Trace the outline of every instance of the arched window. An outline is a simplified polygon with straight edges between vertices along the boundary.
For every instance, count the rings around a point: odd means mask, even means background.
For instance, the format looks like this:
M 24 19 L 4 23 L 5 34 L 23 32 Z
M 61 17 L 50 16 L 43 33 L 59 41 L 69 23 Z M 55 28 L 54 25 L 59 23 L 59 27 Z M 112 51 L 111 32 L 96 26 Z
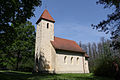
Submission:
M 71 57 L 71 64 L 73 64 L 73 57 Z
M 79 57 L 77 57 L 77 64 L 79 64 Z
M 67 63 L 67 56 L 65 56 L 64 59 L 64 63 Z

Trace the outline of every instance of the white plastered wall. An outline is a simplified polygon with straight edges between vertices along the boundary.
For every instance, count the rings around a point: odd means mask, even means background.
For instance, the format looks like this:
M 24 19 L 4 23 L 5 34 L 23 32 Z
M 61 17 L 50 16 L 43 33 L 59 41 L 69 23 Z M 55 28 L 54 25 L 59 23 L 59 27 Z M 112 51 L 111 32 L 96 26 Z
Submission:
M 80 55 L 72 55 L 75 53 L 72 54 L 68 52 L 67 53 L 65 52 L 61 54 L 57 53 L 56 56 L 56 73 L 84 73 L 85 71 L 83 63 L 84 65 L 84 59 L 85 59 L 83 55 L 79 54 Z M 65 63 L 64 59 L 66 55 L 66 61 Z M 71 63 L 71 58 L 73 58 L 72 61 Z M 77 58 L 79 58 L 78 62 L 77 59 Z
M 89 73 L 88 61 L 89 60 L 85 60 L 85 73 Z

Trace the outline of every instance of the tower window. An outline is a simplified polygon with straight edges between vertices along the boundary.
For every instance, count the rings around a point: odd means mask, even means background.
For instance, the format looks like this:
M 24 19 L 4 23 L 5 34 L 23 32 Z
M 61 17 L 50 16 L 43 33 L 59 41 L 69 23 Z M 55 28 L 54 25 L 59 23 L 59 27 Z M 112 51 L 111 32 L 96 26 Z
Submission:
M 47 28 L 49 28 L 49 23 L 47 23 Z

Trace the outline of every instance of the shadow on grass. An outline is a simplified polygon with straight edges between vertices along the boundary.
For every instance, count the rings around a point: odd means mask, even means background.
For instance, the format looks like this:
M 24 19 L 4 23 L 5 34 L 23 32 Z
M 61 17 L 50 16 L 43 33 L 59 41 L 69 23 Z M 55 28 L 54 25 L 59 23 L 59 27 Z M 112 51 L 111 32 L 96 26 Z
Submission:
M 16 72 L 8 71 L 2 71 L 4 72 L 0 72 L 0 80 L 114 80 L 112 79 L 101 77 L 96 77 L 92 75 L 90 76 L 85 75 L 85 77 L 83 73 L 82 75 L 80 74 L 44 74 L 36 73 L 34 74 L 25 72 L 21 72 L 15 71 Z
M 54 74 L 46 74 L 34 73 L 36 74 L 22 72 L 15 71 L 13 72 L 7 71 L 3 71 L 1 72 L 0 73 L 0 80 L 44 80 L 42 79 L 46 80 L 50 80 L 48 79 L 52 80 L 51 79 L 53 75 L 56 76 L 58 75 Z M 55 78 L 55 77 L 54 76 L 54 78 Z
M 0 72 L 0 80 L 28 80 L 26 79 L 32 75 L 30 74 L 26 74 L 14 72 Z
M 74 80 L 115 80 L 113 79 L 112 79 L 104 77 L 91 77 L 93 78 L 89 77 L 74 77 Z

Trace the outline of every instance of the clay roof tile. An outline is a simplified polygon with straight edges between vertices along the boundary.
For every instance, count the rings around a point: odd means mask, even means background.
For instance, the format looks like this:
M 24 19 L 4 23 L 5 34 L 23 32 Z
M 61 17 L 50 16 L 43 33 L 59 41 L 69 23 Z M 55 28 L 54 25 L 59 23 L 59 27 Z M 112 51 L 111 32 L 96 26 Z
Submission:
M 89 58 L 88 54 L 85 54 L 85 57 L 88 58 Z
M 46 8 L 36 23 L 37 25 L 41 19 L 44 19 L 50 21 L 54 23 L 55 21 L 49 13 L 47 9 Z
M 85 53 L 79 45 L 74 41 L 66 39 L 55 37 L 53 42 L 52 40 L 51 42 L 52 44 L 55 49 L 64 50 L 78 52 Z

